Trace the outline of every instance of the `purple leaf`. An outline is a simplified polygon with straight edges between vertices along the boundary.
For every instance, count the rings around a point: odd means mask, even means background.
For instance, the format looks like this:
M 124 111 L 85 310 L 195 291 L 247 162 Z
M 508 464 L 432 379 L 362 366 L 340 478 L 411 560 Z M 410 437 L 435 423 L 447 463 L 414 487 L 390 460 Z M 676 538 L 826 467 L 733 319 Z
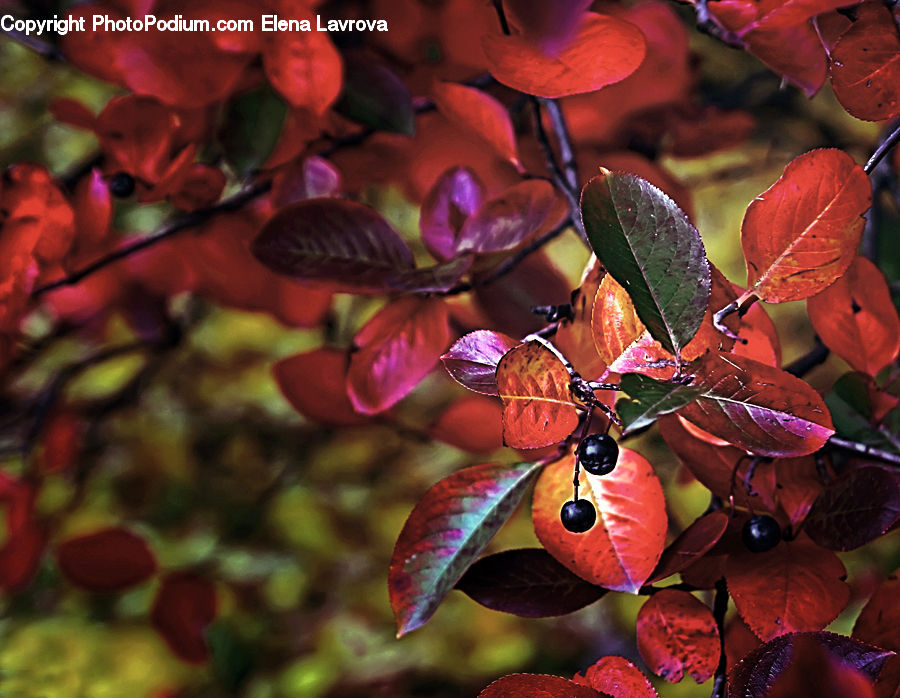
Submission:
M 281 172 L 274 180 L 271 198 L 273 205 L 280 208 L 296 202 L 314 198 L 339 196 L 341 189 L 341 176 L 337 169 L 328 161 L 318 156 L 312 156 L 303 161 L 302 165 L 296 165 Z
M 510 465 L 490 463 L 464 468 L 434 485 L 418 503 L 407 520 L 396 543 L 390 566 L 388 582 L 390 597 L 400 636 L 418 628 L 428 620 L 445 597 L 503 524 L 510 517 L 541 466 L 532 462 Z
M 455 257 L 458 251 L 458 237 L 466 221 L 482 204 L 485 194 L 485 188 L 478 176 L 471 170 L 465 167 L 455 167 L 443 173 L 434 184 L 422 203 L 419 223 L 423 242 L 430 253 L 438 260 L 445 261 Z
M 534 179 L 524 181 L 508 189 L 501 195 L 484 203 L 464 224 L 457 243 L 458 250 L 479 253 L 490 253 L 513 249 L 539 230 L 553 210 L 556 198 L 552 185 L 543 180 Z
M 300 279 L 329 281 L 357 291 L 378 293 L 390 288 L 391 282 L 414 267 L 413 255 L 399 235 L 374 209 L 356 202 L 331 198 L 318 198 L 295 203 L 284 208 L 269 220 L 252 244 L 252 251 L 259 260 L 274 271 Z
M 752 651 L 733 667 L 728 678 L 728 698 L 764 698 L 791 662 L 795 643 L 802 638 L 810 638 L 816 641 L 834 658 L 865 674 L 874 681 L 885 662 L 894 653 L 833 633 L 818 630 L 818 632 L 794 633 L 779 636 Z
M 444 292 L 456 285 L 471 266 L 473 259 L 472 255 L 463 255 L 449 261 L 430 267 L 401 272 L 388 282 L 390 289 L 396 291 L 407 291 L 421 293 L 427 293 Z
M 879 467 L 859 467 L 853 469 L 824 489 L 813 505 L 806 519 L 805 530 L 813 541 L 825 548 L 842 551 L 853 550 L 884 534 L 900 517 L 900 483 L 896 475 Z
M 478 330 L 465 335 L 455 342 L 451 348 L 441 358 L 446 369 L 455 380 L 468 389 L 487 395 L 498 395 L 496 371 L 500 359 L 511 349 L 518 344 L 516 340 L 502 333 L 486 330 Z
M 542 548 L 531 548 L 504 551 L 478 560 L 458 582 L 457 587 L 474 600 L 490 609 L 520 616 L 536 618 L 564 615 L 578 610 L 596 601 L 606 593 L 605 589 L 591 584 L 571 572 Z

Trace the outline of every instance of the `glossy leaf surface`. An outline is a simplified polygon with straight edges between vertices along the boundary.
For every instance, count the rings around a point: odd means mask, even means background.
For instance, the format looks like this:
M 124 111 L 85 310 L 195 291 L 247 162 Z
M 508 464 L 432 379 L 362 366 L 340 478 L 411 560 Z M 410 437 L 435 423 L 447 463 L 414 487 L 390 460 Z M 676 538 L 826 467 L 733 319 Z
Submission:
M 671 683 L 679 683 L 686 671 L 698 684 L 703 683 L 712 676 L 718 663 L 720 648 L 719 635 L 715 620 L 709 608 L 695 597 L 685 591 L 665 589 L 652 595 L 642 607 L 637 616 L 637 643 L 641 656 L 653 672 Z
M 555 57 L 546 55 L 539 46 L 520 35 L 487 34 L 483 39 L 483 46 L 491 74 L 500 82 L 519 91 L 538 96 L 552 98 L 593 91 L 623 79 L 635 71 L 644 59 L 647 43 L 640 30 L 629 22 L 610 16 L 584 12 L 577 32 Z
M 622 399 L 617 402 L 616 409 L 625 426 L 625 433 L 638 430 L 655 422 L 658 417 L 675 411 L 687 405 L 703 392 L 702 388 L 686 385 L 668 383 L 656 380 L 640 374 L 626 374 L 620 379 L 621 389 L 629 395 L 631 399 Z
M 456 341 L 441 358 L 445 368 L 454 379 L 468 389 L 487 395 L 498 395 L 496 373 L 498 364 L 505 354 L 518 344 L 516 340 L 502 333 L 486 330 L 476 330 L 465 335 Z
M 405 297 L 392 302 L 376 314 L 355 336 L 354 343 L 359 350 L 352 354 L 347 374 L 347 394 L 355 410 L 363 414 L 373 414 L 386 410 L 408 394 L 434 367 L 450 339 L 447 309 L 442 298 Z
M 821 448 L 834 431 L 827 408 L 819 394 L 803 381 L 781 370 L 735 355 L 718 354 L 707 356 L 697 373 L 704 392 L 693 402 L 680 410 L 679 414 L 702 429 L 756 455 L 769 456 L 796 456 L 809 454 Z
M 612 590 L 634 593 L 640 588 L 656 566 L 664 546 L 667 523 L 664 498 L 661 486 L 650 464 L 638 453 L 622 447 L 615 470 L 604 476 L 593 476 L 580 469 L 579 479 L 580 485 L 579 496 L 593 503 L 597 512 L 597 521 L 589 531 L 580 534 L 567 531 L 560 522 L 560 511 L 564 503 L 572 499 L 573 458 L 569 457 L 547 467 L 535 485 L 532 513 L 535 531 L 542 544 L 553 556 L 571 570 L 588 581 Z
M 420 228 L 423 242 L 428 250 L 439 260 L 446 261 L 458 255 L 458 237 L 466 220 L 478 210 L 485 197 L 485 188 L 479 177 L 470 169 L 463 167 L 454 167 L 441 175 L 435 183 L 423 201 L 420 213 Z
M 421 498 L 406 522 L 395 545 L 388 578 L 390 597 L 398 628 L 398 635 L 403 635 L 423 625 L 514 510 L 540 467 L 530 462 L 513 466 L 489 463 L 466 468 L 451 475 L 435 485 Z
M 569 570 L 542 548 L 528 548 L 505 551 L 479 559 L 457 583 L 457 588 L 479 603 L 491 609 L 525 617 L 544 617 L 564 615 L 580 609 L 596 601 L 606 593 L 605 589 L 589 583 Z
M 843 580 L 847 573 L 840 560 L 833 552 L 822 549 L 807 540 L 799 539 L 792 541 L 783 541 L 767 552 L 735 554 L 730 555 L 726 564 L 726 581 L 740 615 L 757 636 L 766 641 L 789 632 L 820 630 L 833 620 L 845 607 L 850 597 L 849 587 Z
M 697 332 L 705 314 L 710 292 L 710 269 L 699 234 L 678 207 L 667 195 L 647 181 L 633 175 L 617 173 L 607 173 L 592 179 L 582 191 L 581 206 L 585 229 L 595 253 L 611 275 L 626 289 L 642 322 L 653 337 L 676 357 Z
M 742 225 L 741 241 L 748 270 L 748 290 L 743 296 L 754 295 L 768 302 L 781 302 L 806 298 L 826 288 L 846 270 L 854 258 L 864 226 L 863 215 L 871 204 L 871 187 L 865 172 L 845 152 L 835 149 L 818 149 L 801 155 L 788 164 L 779 180 L 748 206 Z
M 457 249 L 462 252 L 487 253 L 504 251 L 514 248 L 537 232 L 553 210 L 556 198 L 552 185 L 543 180 L 534 179 L 524 181 L 511 187 L 501 195 L 485 202 L 464 224 L 458 238 Z
M 571 380 L 567 369 L 559 358 L 538 341 L 530 341 L 509 351 L 498 364 L 496 376 L 499 395 L 504 403 L 503 426 L 505 444 L 514 448 L 537 448 L 557 443 L 566 438 L 578 424 L 577 404 L 571 394 L 569 386 Z

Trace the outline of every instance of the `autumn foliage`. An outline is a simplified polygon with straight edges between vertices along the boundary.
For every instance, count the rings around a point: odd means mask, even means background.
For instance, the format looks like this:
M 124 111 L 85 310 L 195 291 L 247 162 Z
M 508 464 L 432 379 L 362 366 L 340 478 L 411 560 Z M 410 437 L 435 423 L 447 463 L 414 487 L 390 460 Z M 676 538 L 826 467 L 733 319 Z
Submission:
M 647 597 L 628 620 L 634 640 L 551 674 L 518 672 L 485 683 L 480 696 L 665 697 L 666 684 L 707 683 L 713 696 L 895 696 L 900 689 L 895 529 L 900 518 L 900 320 L 896 306 L 900 113 L 900 9 L 874 0 L 694 0 L 690 3 L 491 0 L 192 2 L 110 0 L 67 7 L 73 17 L 155 15 L 216 20 L 278 15 L 387 19 L 389 32 L 73 32 L 54 42 L 23 42 L 57 69 L 106 85 L 102 105 L 59 93 L 46 101 L 46 121 L 93 144 L 90 158 L 64 171 L 24 159 L 7 163 L 0 186 L 0 370 L 3 380 L 0 586 L 11 608 L 60 610 L 66 593 L 101 609 L 125 608 L 186 666 L 212 666 L 221 690 L 240 691 L 252 675 L 296 660 L 303 639 L 267 656 L 269 626 L 303 636 L 292 607 L 254 616 L 281 551 L 266 558 L 261 510 L 304 482 L 305 449 L 334 434 L 382 433 L 454 449 L 459 467 L 427 470 L 430 487 L 414 479 L 418 501 L 392 529 L 393 555 L 380 561 L 399 635 L 429 633 L 427 623 L 454 589 L 490 610 L 531 619 L 564 616 L 617 596 Z M 223 480 L 241 505 L 218 523 L 265 572 L 230 578 L 225 557 L 166 548 L 187 531 L 211 526 L 178 498 L 190 480 L 213 520 Z M 289 338 L 264 357 L 263 371 L 238 377 L 266 341 L 247 340 L 226 363 L 205 320 L 222 308 L 268 318 Z M 283 409 L 258 410 L 255 436 L 230 440 L 228 403 L 262 380 Z M 722 232 L 701 190 L 753 176 L 755 190 L 741 205 L 740 229 Z M 579 462 L 578 443 L 592 433 L 614 436 L 619 454 L 612 473 L 594 475 Z M 77 388 L 91 370 L 137 356 L 141 366 L 109 390 Z M 173 365 L 199 386 L 215 372 L 215 404 L 161 385 Z M 532 543 L 498 551 L 493 539 L 511 519 L 531 516 Z M 139 458 L 128 448 L 143 420 L 169 422 L 171 431 Z M 578 533 L 560 515 L 569 501 L 588 503 L 597 519 Z M 237 616 L 255 617 L 255 640 L 240 644 L 223 629 Z M 395 453 L 395 463 L 378 463 L 355 496 L 409 464 Z M 318 695 L 362 695 L 334 669 Z M 318 553 L 338 543 L 317 531 L 289 532 Z M 200 695 L 198 674 L 156 695 Z M 787 154 L 774 132 L 782 126 L 807 146 Z M 174 403 L 198 421 L 191 430 L 166 416 Z M 751 66 L 752 78 L 728 84 L 731 65 Z M 194 457 L 173 457 L 181 440 L 195 442 Z M 215 469 L 219 460 L 242 464 L 225 476 Z M 132 431 L 117 421 L 137 413 Z

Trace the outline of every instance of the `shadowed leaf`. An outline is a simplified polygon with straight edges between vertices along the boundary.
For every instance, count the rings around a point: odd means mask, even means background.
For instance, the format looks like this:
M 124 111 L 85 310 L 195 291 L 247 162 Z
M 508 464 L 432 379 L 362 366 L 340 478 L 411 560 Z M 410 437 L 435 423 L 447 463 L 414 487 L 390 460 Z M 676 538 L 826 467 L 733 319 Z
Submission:
M 618 656 L 607 656 L 600 659 L 585 671 L 584 675 L 576 674 L 573 678 L 573 682 L 591 687 L 598 691 L 606 693 L 615 698 L 658 698 L 658 695 L 647 678 L 640 670 L 625 658 Z
M 728 526 L 728 516 L 722 512 L 712 512 L 699 518 L 680 534 L 676 540 L 665 549 L 654 572 L 648 580 L 649 584 L 663 579 L 683 570 L 711 549 L 722 536 Z
M 496 375 L 497 367 L 502 357 L 519 343 L 516 340 L 502 333 L 485 330 L 478 330 L 467 334 L 457 340 L 441 358 L 445 368 L 454 379 L 468 389 L 487 395 L 498 395 Z
M 639 374 L 627 374 L 622 377 L 620 382 L 622 390 L 629 395 L 631 399 L 621 399 L 617 402 L 616 409 L 625 426 L 625 433 L 632 432 L 654 423 L 658 417 L 675 411 L 687 405 L 701 393 L 702 389 L 695 386 L 667 383 Z

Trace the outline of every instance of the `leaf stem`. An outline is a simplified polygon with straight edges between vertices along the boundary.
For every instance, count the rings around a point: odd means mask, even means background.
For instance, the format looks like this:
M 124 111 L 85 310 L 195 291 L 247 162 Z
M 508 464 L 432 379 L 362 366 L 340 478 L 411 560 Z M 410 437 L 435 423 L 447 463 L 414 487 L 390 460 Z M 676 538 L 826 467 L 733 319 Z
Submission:
M 887 153 L 900 141 L 900 123 L 894 129 L 879 145 L 863 168 L 867 175 L 870 175 Z
M 60 50 L 54 45 L 36 38 L 14 29 L 0 30 L 0 32 L 15 42 L 31 50 L 49 60 L 65 63 L 67 60 Z
M 799 377 L 803 377 L 813 368 L 825 362 L 831 351 L 821 341 L 817 336 L 816 338 L 816 344 L 811 350 L 788 365 L 784 370 L 792 375 Z
M 713 615 L 719 632 L 720 648 L 720 656 L 716 670 L 711 698 L 724 698 L 725 694 L 727 669 L 727 658 L 725 644 L 725 617 L 727 610 L 729 598 L 729 592 L 724 578 L 720 578 L 715 585 L 716 591 L 713 604 Z

